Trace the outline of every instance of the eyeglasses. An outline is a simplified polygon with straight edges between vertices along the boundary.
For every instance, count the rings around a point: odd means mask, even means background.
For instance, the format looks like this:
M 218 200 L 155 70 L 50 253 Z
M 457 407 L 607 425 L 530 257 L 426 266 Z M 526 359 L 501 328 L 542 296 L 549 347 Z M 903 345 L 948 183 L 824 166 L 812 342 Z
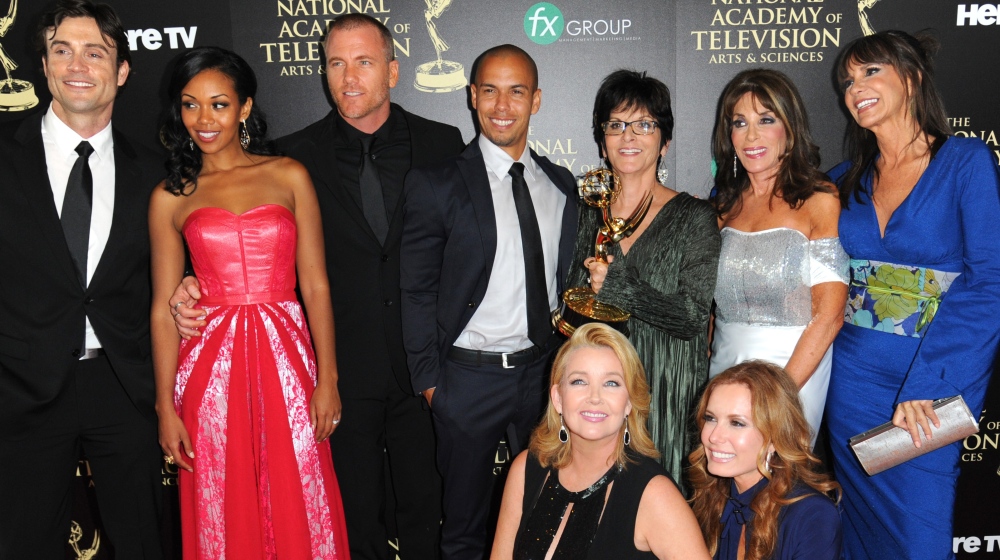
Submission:
M 648 135 L 653 134 L 658 125 L 655 121 L 643 120 L 629 122 L 617 121 L 609 121 L 605 122 L 601 125 L 602 129 L 606 135 L 612 136 L 624 134 L 626 128 L 630 126 L 634 134 L 639 135 Z

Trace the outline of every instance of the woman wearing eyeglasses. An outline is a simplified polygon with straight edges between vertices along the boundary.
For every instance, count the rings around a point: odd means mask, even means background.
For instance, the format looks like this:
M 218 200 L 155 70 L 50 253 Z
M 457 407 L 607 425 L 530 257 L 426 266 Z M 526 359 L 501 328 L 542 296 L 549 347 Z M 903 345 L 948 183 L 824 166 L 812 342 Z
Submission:
M 622 190 L 611 208 L 613 216 L 628 217 L 648 193 L 652 193 L 652 206 L 633 234 L 610 248 L 607 264 L 593 258 L 595 234 L 603 224 L 601 210 L 582 205 L 574 260 L 581 265 L 571 269 L 568 286 L 590 285 L 597 294 L 597 300 L 630 312 L 629 337 L 643 363 L 652 396 L 649 419 L 650 433 L 665 468 L 681 487 L 682 461 L 692 447 L 689 437 L 690 412 L 708 375 L 708 323 L 721 241 L 712 205 L 666 186 L 667 174 L 660 166 L 672 138 L 673 121 L 669 89 L 659 80 L 631 70 L 618 70 L 604 78 L 595 99 L 593 130 L 596 143 L 609 168 L 621 178 Z

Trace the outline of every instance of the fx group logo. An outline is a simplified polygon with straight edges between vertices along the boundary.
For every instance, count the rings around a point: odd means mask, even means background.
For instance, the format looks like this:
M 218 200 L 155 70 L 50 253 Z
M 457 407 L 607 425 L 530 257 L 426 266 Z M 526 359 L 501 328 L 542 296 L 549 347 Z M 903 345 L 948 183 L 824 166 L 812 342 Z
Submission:
M 565 21 L 562 12 L 553 4 L 546 2 L 540 2 L 530 7 L 524 16 L 524 30 L 527 37 L 537 44 L 546 45 L 557 41 L 564 31 Z
M 526 36 L 536 44 L 546 45 L 559 41 L 587 42 L 598 41 L 628 41 L 641 39 L 632 30 L 632 20 L 625 18 L 610 18 L 602 19 L 574 18 L 567 20 L 561 10 L 550 2 L 539 2 L 529 8 L 524 17 L 524 29 Z

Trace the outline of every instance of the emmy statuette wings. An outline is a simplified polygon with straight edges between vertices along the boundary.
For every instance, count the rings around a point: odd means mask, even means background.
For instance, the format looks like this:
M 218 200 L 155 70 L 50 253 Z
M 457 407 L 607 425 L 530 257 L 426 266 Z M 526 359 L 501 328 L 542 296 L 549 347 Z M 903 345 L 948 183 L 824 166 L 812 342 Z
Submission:
M 436 52 L 436 59 L 419 65 L 415 71 L 414 87 L 421 92 L 441 93 L 459 90 L 464 88 L 468 82 L 464 74 L 464 66 L 460 63 L 443 59 L 441 54 L 448 50 L 449 46 L 438 32 L 435 22 L 448 8 L 454 0 L 425 0 L 426 8 L 424 13 L 427 30 Z
M 595 242 L 595 258 L 606 263 L 609 250 L 612 245 L 631 235 L 647 215 L 652 202 L 652 192 L 647 193 L 628 218 L 614 217 L 611 208 L 621 189 L 620 178 L 611 170 L 602 167 L 593 170 L 578 178 L 578 188 L 581 198 L 588 205 L 602 210 L 604 225 L 597 231 Z M 627 323 L 631 313 L 616 307 L 597 301 L 595 292 L 589 287 L 578 287 L 565 290 L 560 308 L 552 313 L 552 325 L 563 334 L 569 336 L 581 325 L 592 322 L 604 323 L 627 335 Z

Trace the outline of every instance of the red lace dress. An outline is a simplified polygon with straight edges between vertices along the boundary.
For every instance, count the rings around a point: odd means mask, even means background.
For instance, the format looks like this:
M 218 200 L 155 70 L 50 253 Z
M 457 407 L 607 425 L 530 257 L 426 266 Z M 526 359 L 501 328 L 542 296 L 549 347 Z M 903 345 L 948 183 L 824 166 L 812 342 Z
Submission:
M 348 559 L 349 555 L 342 504 L 328 443 L 315 444 L 309 416 L 309 404 L 316 382 L 316 363 L 303 313 L 295 294 L 296 223 L 292 211 L 274 204 L 256 207 L 239 215 L 217 208 L 204 208 L 191 212 L 182 229 L 204 296 L 200 303 L 208 315 L 202 336 L 181 343 L 174 402 L 192 440 L 195 449 L 194 472 L 180 471 L 179 482 L 184 559 L 247 560 Z

